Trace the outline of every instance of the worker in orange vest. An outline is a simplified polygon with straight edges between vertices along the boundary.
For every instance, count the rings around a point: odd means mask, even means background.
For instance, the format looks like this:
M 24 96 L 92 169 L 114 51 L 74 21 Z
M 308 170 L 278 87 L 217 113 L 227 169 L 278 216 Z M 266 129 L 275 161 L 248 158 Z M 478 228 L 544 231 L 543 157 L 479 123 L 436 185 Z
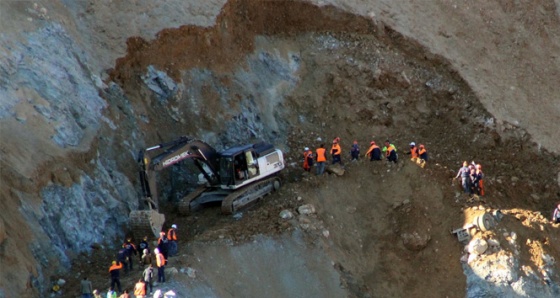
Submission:
M 138 279 L 140 280 L 135 284 L 134 290 L 134 294 L 136 298 L 145 298 L 146 294 L 146 286 L 143 280 L 142 279 Z
M 411 161 L 416 162 L 419 156 L 418 147 L 417 148 L 415 142 L 411 142 L 410 145 L 410 152 L 405 153 L 408 155 L 411 155 Z
M 382 160 L 380 147 L 376 145 L 375 141 L 371 141 L 370 144 L 370 146 L 367 152 L 366 152 L 365 156 L 370 158 L 370 161 L 378 160 Z
M 417 161 L 418 164 L 423 168 L 424 168 L 428 159 L 428 154 L 426 149 L 424 145 L 422 144 L 420 144 L 418 154 L 419 155 Z
M 324 148 L 324 144 L 322 144 L 319 146 L 321 147 L 316 149 L 316 159 L 317 163 L 316 174 L 318 175 L 322 175 L 324 172 L 325 168 L 325 164 L 327 160 L 326 157 L 326 149 Z
M 304 158 L 303 163 L 303 167 L 305 171 L 310 172 L 312 164 L 313 164 L 313 152 L 307 147 L 305 147 L 304 150 L 303 156 Z
M 341 157 L 341 148 L 339 143 L 340 141 L 340 137 L 339 139 L 338 137 L 334 139 L 333 142 L 330 152 L 332 156 L 332 164 L 338 163 L 342 164 Z
M 175 224 L 173 224 L 170 229 L 169 229 L 167 234 L 167 238 L 169 241 L 168 245 L 169 247 L 169 256 L 173 256 L 177 254 L 177 230 L 177 225 Z
M 386 140 L 385 142 L 385 146 L 384 148 L 386 153 L 386 157 L 389 162 L 392 162 L 397 163 L 397 154 L 396 149 L 393 144 L 391 144 L 389 140 Z
M 109 271 L 111 279 L 111 288 L 115 288 L 114 286 L 116 285 L 118 289 L 119 292 L 122 292 L 120 280 L 120 271 L 123 267 L 122 263 L 116 261 L 112 261 L 112 265 L 110 266 Z
M 165 281 L 165 268 L 166 260 L 163 255 L 159 250 L 157 247 L 155 250 L 154 248 L 154 252 L 156 255 L 156 263 L 158 270 L 158 283 L 164 283 Z

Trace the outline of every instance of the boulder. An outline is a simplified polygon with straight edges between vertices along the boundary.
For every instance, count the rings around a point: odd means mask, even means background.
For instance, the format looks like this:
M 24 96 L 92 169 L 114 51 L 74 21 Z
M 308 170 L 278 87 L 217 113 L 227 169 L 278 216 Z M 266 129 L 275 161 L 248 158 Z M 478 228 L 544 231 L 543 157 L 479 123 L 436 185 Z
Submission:
M 307 215 L 316 213 L 315 207 L 311 204 L 305 204 L 307 205 L 303 205 L 299 207 L 298 208 L 298 213 L 301 214 Z
M 481 255 L 482 254 L 488 249 L 488 244 L 486 240 L 480 238 L 476 238 L 472 240 L 471 241 L 468 246 L 468 252 L 471 254 Z
M 284 210 L 282 210 L 279 215 L 282 219 L 286 219 L 286 220 L 294 218 L 293 217 L 293 213 L 290 211 L 286 209 Z
M 414 251 L 420 251 L 424 249 L 428 244 L 431 239 L 431 237 L 428 233 L 413 231 L 415 232 L 409 233 L 405 233 L 401 234 L 401 238 L 403 242 L 403 245 L 408 249 Z
M 327 173 L 334 174 L 338 176 L 340 176 L 344 175 L 345 171 L 345 169 L 339 164 L 335 164 L 333 165 L 328 165 L 326 169 Z

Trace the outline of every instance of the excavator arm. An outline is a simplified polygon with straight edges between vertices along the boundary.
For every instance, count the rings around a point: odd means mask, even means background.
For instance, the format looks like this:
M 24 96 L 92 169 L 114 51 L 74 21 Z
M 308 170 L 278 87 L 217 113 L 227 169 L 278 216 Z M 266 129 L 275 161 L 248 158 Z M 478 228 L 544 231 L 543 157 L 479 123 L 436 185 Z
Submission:
M 205 177 L 207 181 L 214 185 L 219 179 L 218 173 L 219 161 L 219 155 L 215 149 L 203 141 L 191 139 L 184 135 L 176 140 L 169 142 L 156 145 L 140 151 L 138 157 L 140 181 L 142 187 L 143 197 L 151 209 L 158 209 L 158 198 L 155 172 L 160 171 L 186 159 L 193 159 L 195 165 Z M 157 155 L 151 158 L 149 153 L 153 151 L 163 151 Z

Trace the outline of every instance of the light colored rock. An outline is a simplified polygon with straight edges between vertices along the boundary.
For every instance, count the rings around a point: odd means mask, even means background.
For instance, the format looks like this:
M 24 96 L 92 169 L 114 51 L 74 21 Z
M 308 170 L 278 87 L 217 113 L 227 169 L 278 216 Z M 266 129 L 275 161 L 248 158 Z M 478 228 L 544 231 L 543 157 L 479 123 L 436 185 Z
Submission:
M 331 165 L 327 166 L 326 171 L 329 173 L 334 174 L 338 176 L 340 176 L 344 175 L 345 171 L 345 169 L 339 164 L 333 164 L 335 165 Z
M 279 215 L 283 219 L 292 219 L 293 217 L 293 213 L 290 211 L 286 209 L 284 210 L 282 210 Z
M 307 215 L 316 213 L 315 207 L 311 204 L 305 204 L 307 205 L 303 205 L 299 207 L 298 208 L 298 213 L 301 214 Z
M 62 279 L 58 279 L 57 282 L 57 284 L 61 287 L 65 285 L 66 283 L 66 281 L 65 280 L 61 278 Z
M 474 254 L 479 255 L 483 254 L 488 248 L 488 244 L 486 240 L 480 238 L 476 238 L 470 241 L 469 245 L 468 250 L 470 254 Z
M 494 239 L 489 239 L 488 238 L 487 243 L 491 246 L 499 247 L 500 246 L 500 242 L 498 240 Z
M 190 267 L 188 267 L 186 271 L 186 273 L 189 277 L 193 279 L 196 278 L 196 270 Z
M 322 233 L 325 238 L 329 238 L 330 234 L 331 233 L 327 230 L 323 230 L 323 232 Z
M 403 244 L 407 249 L 415 251 L 420 251 L 424 249 L 428 244 L 431 238 L 432 237 L 428 234 L 421 233 L 423 234 L 421 234 L 415 231 L 411 233 L 405 233 L 401 234 L 401 238 L 403 242 Z

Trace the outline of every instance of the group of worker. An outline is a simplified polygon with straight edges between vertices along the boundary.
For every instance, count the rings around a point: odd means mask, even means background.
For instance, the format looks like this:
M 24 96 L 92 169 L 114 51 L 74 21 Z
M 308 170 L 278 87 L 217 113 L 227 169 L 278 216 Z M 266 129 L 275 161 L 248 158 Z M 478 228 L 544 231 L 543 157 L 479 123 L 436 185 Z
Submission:
M 177 227 L 174 223 L 166 232 L 161 230 L 160 235 L 157 241 L 157 247 L 155 247 L 152 254 L 147 236 L 143 237 L 143 240 L 138 243 L 138 246 L 133 243 L 131 238 L 127 238 L 119 250 L 116 258 L 109 268 L 110 280 L 110 286 L 107 293 L 107 298 L 117 298 L 118 292 L 122 294 L 118 298 L 131 298 L 128 288 L 122 291 L 120 277 L 121 269 L 126 273 L 133 271 L 133 261 L 135 256 L 138 256 L 139 264 L 142 274 L 132 290 L 135 298 L 144 298 L 153 291 L 153 286 L 155 274 L 154 269 L 154 262 L 157 268 L 157 283 L 165 283 L 165 268 L 168 258 L 177 254 Z M 81 283 L 82 298 L 102 298 L 98 290 L 93 290 L 90 281 L 85 278 Z
M 385 158 L 388 162 L 397 163 L 398 161 L 397 147 L 388 140 L 385 140 L 383 148 L 379 147 L 374 140 L 370 142 L 370 146 L 364 156 L 371 161 L 380 161 Z M 325 168 L 325 164 L 327 161 L 327 155 L 325 145 L 321 143 L 320 147 L 315 150 L 315 154 L 309 147 L 304 147 L 303 160 L 303 167 L 305 171 L 310 172 L 314 163 L 316 163 L 316 175 L 323 175 Z M 419 165 L 423 168 L 428 160 L 428 154 L 425 146 L 421 143 L 418 148 L 414 142 L 410 142 L 410 152 L 405 153 L 411 155 L 411 160 Z M 337 137 L 333 140 L 330 152 L 332 164 L 342 164 L 340 138 Z M 360 149 L 357 140 L 354 140 L 350 150 L 350 156 L 352 161 L 358 160 L 360 156 Z
M 485 192 L 484 185 L 484 176 L 481 164 L 477 164 L 473 161 L 470 165 L 467 161 L 464 161 L 462 166 L 459 170 L 457 174 L 453 179 L 461 179 L 461 183 L 463 190 L 465 194 L 471 195 L 475 194 L 479 196 L 484 196 Z

